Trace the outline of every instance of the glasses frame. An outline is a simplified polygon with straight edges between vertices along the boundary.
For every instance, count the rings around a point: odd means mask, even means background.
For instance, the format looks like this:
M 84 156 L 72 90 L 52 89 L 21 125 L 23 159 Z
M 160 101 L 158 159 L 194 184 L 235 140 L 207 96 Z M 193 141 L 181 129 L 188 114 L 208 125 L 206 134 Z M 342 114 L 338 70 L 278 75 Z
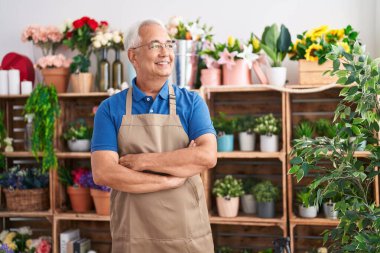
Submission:
M 175 51 L 176 47 L 176 41 L 174 40 L 168 40 L 165 42 L 161 42 L 157 40 L 153 40 L 148 43 L 134 47 L 129 48 L 133 50 L 135 49 L 142 48 L 140 47 L 148 46 L 148 49 L 151 50 L 156 50 L 152 47 L 151 47 L 153 43 L 158 43 L 160 46 L 161 47 L 157 50 L 162 50 L 164 47 L 166 50 L 170 50 Z M 174 46 L 172 48 L 168 48 L 167 45 L 169 43 L 170 43 Z

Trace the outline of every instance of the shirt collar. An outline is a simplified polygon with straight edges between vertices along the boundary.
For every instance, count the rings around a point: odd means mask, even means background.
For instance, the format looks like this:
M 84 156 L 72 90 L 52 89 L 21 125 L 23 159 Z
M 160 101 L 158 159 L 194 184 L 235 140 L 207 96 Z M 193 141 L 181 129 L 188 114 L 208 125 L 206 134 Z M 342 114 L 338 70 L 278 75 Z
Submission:
M 135 77 L 132 81 L 133 91 L 133 97 L 134 101 L 139 101 L 145 98 L 146 96 L 146 94 L 140 90 L 137 86 L 135 81 L 136 79 Z M 167 80 L 161 89 L 158 95 L 158 97 L 159 95 L 162 99 L 167 100 L 169 95 L 168 86 L 168 82 Z

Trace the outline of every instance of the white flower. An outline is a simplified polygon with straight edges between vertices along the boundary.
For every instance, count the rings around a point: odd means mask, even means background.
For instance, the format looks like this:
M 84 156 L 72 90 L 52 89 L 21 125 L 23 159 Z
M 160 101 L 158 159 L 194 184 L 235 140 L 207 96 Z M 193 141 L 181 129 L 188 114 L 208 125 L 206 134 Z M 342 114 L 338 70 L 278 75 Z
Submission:
M 121 37 L 118 33 L 117 35 L 114 35 L 113 38 L 113 42 L 117 44 L 121 42 Z
M 183 18 L 180 16 L 174 16 L 169 19 L 169 24 L 168 22 L 169 27 L 177 27 L 181 21 L 182 22 L 183 22 Z
M 0 234 L 0 241 L 2 241 L 3 242 L 8 234 L 10 232 L 7 230 L 3 230 Z
M 32 235 L 32 231 L 31 231 L 30 227 L 24 226 L 25 227 L 21 227 L 15 231 L 17 231 L 17 232 L 23 235 Z
M 248 47 L 245 45 L 243 45 L 243 52 L 242 52 L 238 54 L 237 53 L 237 57 L 244 59 L 244 60 L 248 65 L 251 70 L 252 66 L 252 63 L 256 60 L 258 59 L 258 55 L 253 53 L 252 45 L 251 43 Z
M 100 48 L 101 46 L 101 45 L 100 41 L 96 40 L 93 42 L 93 46 L 96 48 Z
M 111 40 L 113 36 L 113 34 L 109 32 L 108 32 L 104 34 L 104 36 L 107 40 Z
M 202 37 L 205 33 L 205 31 L 200 27 L 199 26 L 197 23 L 193 23 L 191 26 L 187 25 L 185 25 L 186 29 L 190 32 L 191 35 L 193 40 L 197 40 L 197 39 Z
M 103 37 L 100 41 L 103 46 L 106 46 L 107 45 L 109 41 L 108 42 L 107 38 Z

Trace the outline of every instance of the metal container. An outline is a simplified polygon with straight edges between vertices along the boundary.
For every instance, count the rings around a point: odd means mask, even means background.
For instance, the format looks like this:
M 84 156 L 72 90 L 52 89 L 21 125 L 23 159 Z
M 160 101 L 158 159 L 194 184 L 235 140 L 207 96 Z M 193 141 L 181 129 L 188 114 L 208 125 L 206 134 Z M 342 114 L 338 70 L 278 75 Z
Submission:
M 177 47 L 175 55 L 175 66 L 173 78 L 174 83 L 181 88 L 185 87 L 190 89 L 194 87 L 196 80 L 198 61 L 199 56 L 198 53 L 201 47 L 201 43 L 197 41 L 187 40 L 177 40 L 176 45 Z

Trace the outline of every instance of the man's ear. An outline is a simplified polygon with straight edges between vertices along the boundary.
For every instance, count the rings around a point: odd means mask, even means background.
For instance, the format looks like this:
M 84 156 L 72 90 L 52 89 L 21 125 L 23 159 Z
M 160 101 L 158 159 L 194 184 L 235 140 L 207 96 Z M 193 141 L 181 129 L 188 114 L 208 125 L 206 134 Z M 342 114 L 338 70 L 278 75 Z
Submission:
M 128 50 L 128 57 L 129 61 L 133 64 L 131 65 L 135 65 L 135 60 L 136 62 L 135 57 L 136 59 L 136 54 L 134 50 Z

